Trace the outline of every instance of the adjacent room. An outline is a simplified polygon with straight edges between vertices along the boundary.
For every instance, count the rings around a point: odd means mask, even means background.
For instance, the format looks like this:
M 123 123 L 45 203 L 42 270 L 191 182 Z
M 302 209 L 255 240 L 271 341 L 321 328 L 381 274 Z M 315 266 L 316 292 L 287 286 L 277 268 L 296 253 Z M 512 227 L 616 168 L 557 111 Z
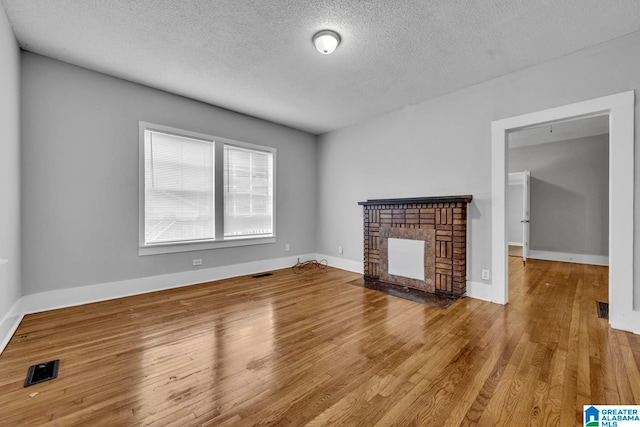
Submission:
M 510 255 L 522 256 L 524 260 L 531 258 L 608 266 L 609 194 L 609 142 L 608 116 L 597 117 L 552 124 L 509 134 L 508 235 Z
M 256 425 L 484 425 L 584 426 L 607 405 L 640 406 L 640 250 L 637 130 L 637 92 L 640 87 L 640 3 L 624 1 L 488 2 L 412 1 L 151 1 L 0 0 L 0 426 L 66 425 L 245 426 Z

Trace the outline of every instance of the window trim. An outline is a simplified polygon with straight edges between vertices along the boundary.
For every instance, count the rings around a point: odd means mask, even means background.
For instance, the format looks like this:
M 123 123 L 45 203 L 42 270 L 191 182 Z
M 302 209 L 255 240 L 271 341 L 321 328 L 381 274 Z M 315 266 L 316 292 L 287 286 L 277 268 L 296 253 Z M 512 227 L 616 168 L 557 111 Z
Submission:
M 230 139 L 143 121 L 139 121 L 139 176 L 138 191 L 139 198 L 138 250 L 139 256 L 193 251 L 274 243 L 277 241 L 276 228 L 276 196 L 277 150 L 274 148 Z M 206 240 L 182 242 L 173 242 L 145 244 L 145 175 L 144 136 L 145 130 L 155 131 L 183 137 L 187 137 L 210 141 L 214 144 L 215 159 L 214 184 L 215 240 Z M 273 157 L 273 186 L 272 221 L 273 233 L 268 236 L 244 236 L 224 237 L 223 152 L 225 144 L 243 148 L 271 153 Z

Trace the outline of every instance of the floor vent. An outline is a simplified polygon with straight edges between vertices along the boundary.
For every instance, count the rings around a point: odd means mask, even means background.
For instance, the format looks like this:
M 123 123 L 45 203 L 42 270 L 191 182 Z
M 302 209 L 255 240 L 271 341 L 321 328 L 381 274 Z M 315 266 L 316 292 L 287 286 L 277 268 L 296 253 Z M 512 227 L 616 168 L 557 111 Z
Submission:
M 598 313 L 598 317 L 601 318 L 605 319 L 609 319 L 609 303 L 603 302 L 597 302 Z
M 263 273 L 261 274 L 253 275 L 252 278 L 259 278 L 271 276 L 274 274 L 270 273 Z
M 30 386 L 36 384 L 47 381 L 57 378 L 58 374 L 59 366 L 59 359 L 52 361 L 38 364 L 30 366 L 28 372 L 24 385 L 24 387 Z

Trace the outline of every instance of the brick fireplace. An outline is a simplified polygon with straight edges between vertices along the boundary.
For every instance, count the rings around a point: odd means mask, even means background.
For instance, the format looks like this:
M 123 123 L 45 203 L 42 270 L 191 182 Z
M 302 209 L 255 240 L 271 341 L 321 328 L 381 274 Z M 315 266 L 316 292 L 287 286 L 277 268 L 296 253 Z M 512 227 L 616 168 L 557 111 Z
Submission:
M 449 297 L 461 297 L 466 291 L 467 206 L 472 199 L 471 195 L 457 196 L 369 200 L 359 203 L 364 208 L 364 279 L 389 283 Z

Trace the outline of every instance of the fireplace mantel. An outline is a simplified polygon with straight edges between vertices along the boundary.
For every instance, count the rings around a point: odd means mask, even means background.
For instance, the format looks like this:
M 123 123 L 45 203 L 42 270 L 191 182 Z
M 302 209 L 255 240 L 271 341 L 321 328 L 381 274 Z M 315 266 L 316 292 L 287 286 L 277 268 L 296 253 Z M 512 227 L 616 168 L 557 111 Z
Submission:
M 357 203 L 364 208 L 364 278 L 403 286 L 431 293 L 454 297 L 460 297 L 466 293 L 467 205 L 473 200 L 471 195 L 381 199 L 373 199 Z M 416 259 L 409 252 L 405 257 L 405 252 L 395 252 L 391 258 L 389 242 L 391 238 L 396 248 L 398 239 L 424 241 L 424 251 L 419 249 L 424 262 L 424 275 L 415 272 L 415 268 L 409 273 L 390 265 L 391 262 L 398 263 L 397 259 L 413 259 L 414 267 Z
M 362 202 L 358 202 L 359 205 L 367 206 L 378 205 L 410 204 L 423 204 L 446 203 L 470 203 L 473 197 L 472 195 L 459 195 L 457 196 L 444 196 L 426 197 L 404 198 L 382 199 L 372 199 Z

